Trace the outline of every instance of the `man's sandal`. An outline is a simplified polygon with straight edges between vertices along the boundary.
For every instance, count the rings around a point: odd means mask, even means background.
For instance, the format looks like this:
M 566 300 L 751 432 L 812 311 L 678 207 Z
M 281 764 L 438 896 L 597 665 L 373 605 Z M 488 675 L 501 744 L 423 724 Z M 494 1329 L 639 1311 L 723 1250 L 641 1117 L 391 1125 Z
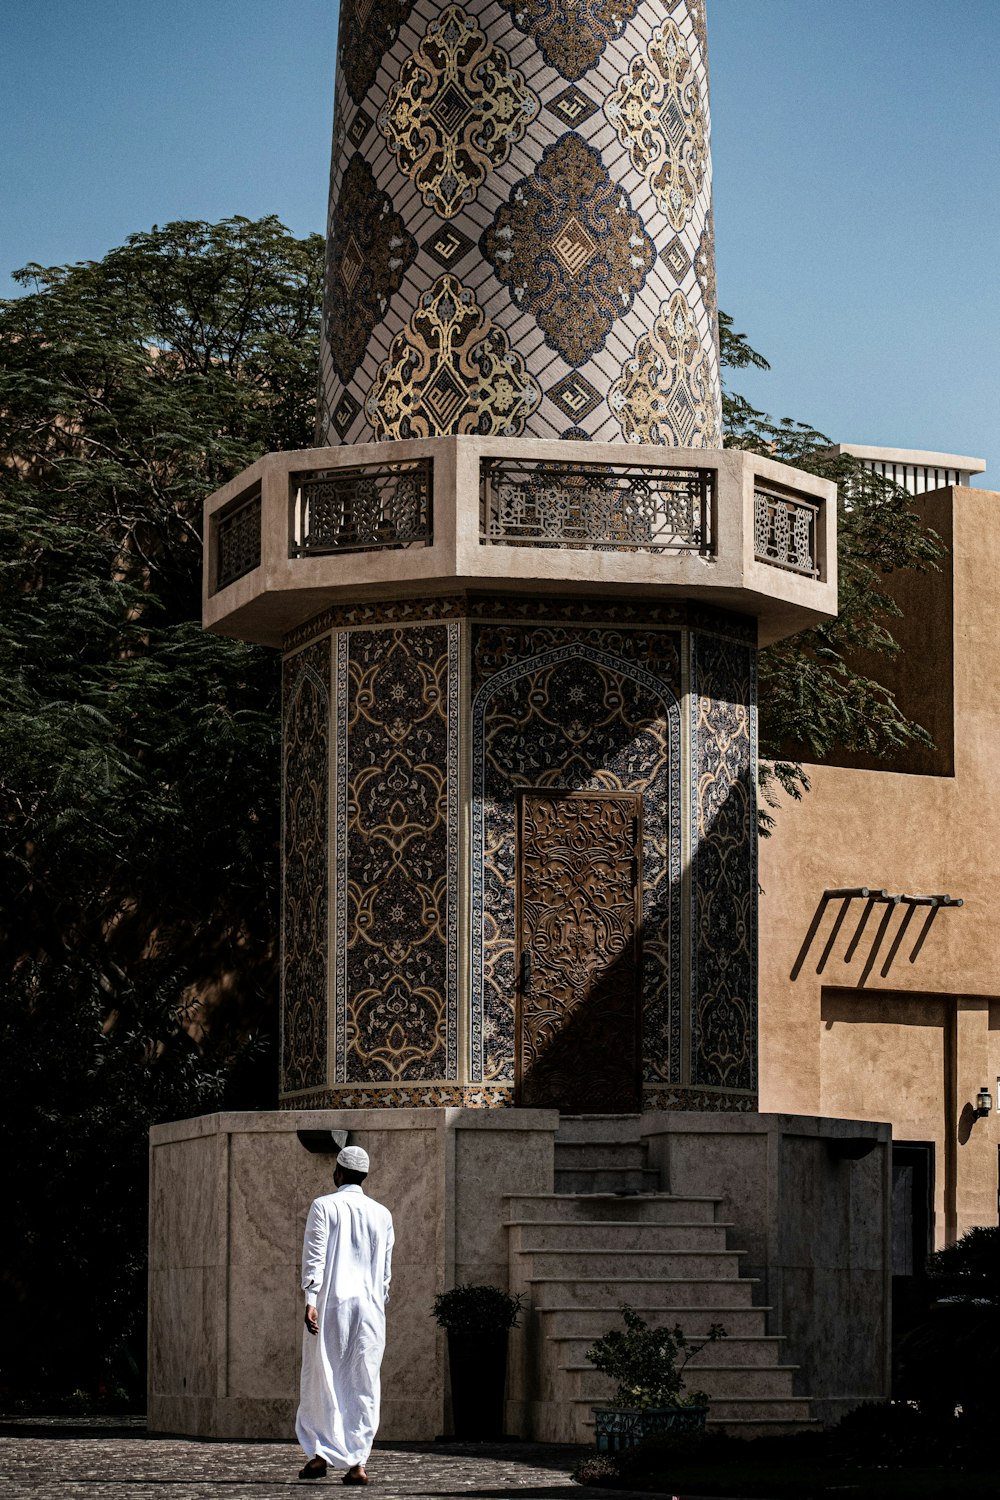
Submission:
M 345 1473 L 342 1479 L 342 1483 L 346 1485 L 368 1485 L 370 1481 L 365 1470 L 363 1465 L 355 1465 Z
M 326 1477 L 327 1471 L 327 1462 L 318 1456 L 309 1460 L 297 1475 L 301 1479 L 313 1480 Z

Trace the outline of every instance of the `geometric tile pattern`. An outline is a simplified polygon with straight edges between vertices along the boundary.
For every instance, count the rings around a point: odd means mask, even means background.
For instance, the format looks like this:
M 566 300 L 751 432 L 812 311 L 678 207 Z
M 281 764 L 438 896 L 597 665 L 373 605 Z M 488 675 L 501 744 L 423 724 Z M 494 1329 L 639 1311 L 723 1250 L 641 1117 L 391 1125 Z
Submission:
M 557 383 L 547 391 L 547 398 L 575 422 L 580 422 L 594 410 L 601 402 L 601 394 L 579 374 L 573 373 Z
M 286 658 L 283 669 L 282 700 L 283 737 L 282 796 L 282 918 L 281 1092 L 286 1093 L 313 1088 L 326 1082 L 328 939 L 328 843 L 329 835 L 328 790 L 330 691 L 330 642 L 325 638 Z
M 435 230 L 425 241 L 421 249 L 445 270 L 449 270 L 467 255 L 473 248 L 473 242 L 469 237 L 450 224 Z
M 432 625 L 341 632 L 337 640 L 337 966 L 335 993 L 334 1081 L 397 1084 L 457 1077 L 458 915 L 458 626 Z
M 505 161 L 514 143 L 523 137 L 540 104 L 501 50 L 490 46 L 486 37 L 460 6 L 451 4 L 432 22 L 417 49 L 407 59 L 378 118 L 379 127 L 400 168 L 421 191 L 424 203 L 445 219 L 452 219 L 479 189 L 491 169 Z
M 575 85 L 570 85 L 547 103 L 546 108 L 560 120 L 564 126 L 576 129 L 594 114 L 599 107 L 597 103 Z
M 691 782 L 693 844 L 691 866 L 691 1036 L 690 1077 L 694 1086 L 753 1091 L 757 1085 L 757 873 L 755 700 L 755 649 L 746 643 L 702 632 L 691 634 L 691 753 L 694 772 Z
M 500 434 L 555 438 L 567 431 L 567 411 L 549 395 L 576 379 L 599 396 L 589 411 L 568 421 L 595 441 L 716 442 L 720 423 L 706 49 L 702 0 L 589 0 L 585 9 L 560 0 L 477 0 L 442 7 L 438 0 L 342 0 L 328 239 L 330 250 L 321 356 L 320 443 L 369 441 L 378 436 L 441 434 L 485 429 Z M 496 360 L 459 369 L 424 315 L 439 293 L 441 272 L 456 275 Z M 347 174 L 359 148 L 374 185 L 372 199 L 400 229 L 362 271 Z M 663 326 L 675 292 L 682 293 L 699 354 L 673 371 L 667 400 L 654 364 L 662 358 Z M 509 411 L 498 411 L 482 382 L 505 387 L 509 368 L 517 385 Z M 356 365 L 337 332 L 351 324 L 368 330 Z M 364 309 L 351 308 L 350 279 L 368 275 Z M 479 388 L 473 401 L 461 402 L 458 387 L 471 381 Z
M 609 177 L 599 152 L 570 131 L 545 150 L 533 176 L 517 182 L 480 240 L 480 249 L 515 304 L 530 309 L 548 344 L 575 368 L 602 350 L 615 319 L 626 317 L 656 257 L 656 248 L 620 186 Z
M 379 366 L 366 401 L 366 413 L 373 435 L 379 440 L 433 436 L 440 431 L 508 436 L 523 433 L 528 414 L 536 407 L 541 394 L 520 356 L 511 350 L 505 334 L 495 326 L 475 300 L 473 293 L 452 275 L 440 276 L 423 296 L 406 329 L 395 336 L 386 359 Z
M 642 1108 L 744 1110 L 754 1106 L 756 1083 L 756 980 L 755 643 L 752 622 L 697 604 L 460 595 L 333 607 L 290 639 L 283 675 L 283 977 L 281 1043 L 282 1095 L 288 1107 L 446 1106 L 505 1107 L 514 1103 L 517 798 L 520 789 L 638 794 L 642 808 Z M 460 795 L 463 762 L 471 771 L 465 803 Z

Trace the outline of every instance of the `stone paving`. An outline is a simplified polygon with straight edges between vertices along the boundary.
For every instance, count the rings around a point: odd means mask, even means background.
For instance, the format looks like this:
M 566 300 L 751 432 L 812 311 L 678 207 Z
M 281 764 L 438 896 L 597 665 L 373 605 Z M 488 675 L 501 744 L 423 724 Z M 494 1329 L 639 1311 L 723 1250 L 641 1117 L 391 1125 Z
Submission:
M 55 1419 L 0 1419 L 0 1497 L 4 1500 L 195 1500 L 278 1500 L 294 1488 L 326 1492 L 334 1484 L 340 1492 L 339 1475 L 332 1472 L 325 1481 L 299 1481 L 296 1474 L 304 1459 L 296 1443 L 209 1442 L 149 1436 L 135 1419 Z M 584 1500 L 589 1492 L 571 1483 L 570 1470 L 584 1449 L 523 1443 L 463 1444 L 447 1443 L 377 1445 L 368 1469 L 380 1500 L 427 1497 L 437 1500 L 500 1500 L 510 1494 L 540 1500 Z

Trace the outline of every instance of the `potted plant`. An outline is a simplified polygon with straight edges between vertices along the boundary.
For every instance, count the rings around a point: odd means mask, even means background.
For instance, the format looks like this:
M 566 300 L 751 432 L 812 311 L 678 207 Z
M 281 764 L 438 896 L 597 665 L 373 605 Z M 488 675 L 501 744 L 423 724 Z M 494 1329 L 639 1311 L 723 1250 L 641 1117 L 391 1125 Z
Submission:
M 438 1294 L 432 1307 L 437 1324 L 447 1330 L 454 1430 L 455 1437 L 476 1440 L 498 1440 L 504 1432 L 508 1331 L 516 1326 L 523 1302 L 523 1294 L 510 1294 L 494 1286 L 464 1284 Z
M 597 1449 L 601 1452 L 616 1452 L 635 1445 L 648 1437 L 678 1436 L 703 1431 L 710 1399 L 699 1389 L 683 1395 L 683 1371 L 691 1359 L 708 1344 L 727 1336 L 721 1324 L 712 1324 L 704 1338 L 692 1343 L 678 1324 L 671 1328 L 652 1328 L 628 1304 L 621 1308 L 626 1330 L 613 1330 L 595 1342 L 585 1354 L 587 1360 L 617 1383 L 614 1406 L 594 1407 Z

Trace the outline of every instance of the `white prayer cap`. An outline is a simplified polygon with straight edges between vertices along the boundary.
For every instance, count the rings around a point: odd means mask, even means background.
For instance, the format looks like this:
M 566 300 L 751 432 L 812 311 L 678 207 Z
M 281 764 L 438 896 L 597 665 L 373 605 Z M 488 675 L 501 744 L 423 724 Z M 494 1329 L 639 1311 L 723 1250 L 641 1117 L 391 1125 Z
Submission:
M 349 1171 L 365 1173 L 369 1172 L 369 1157 L 366 1151 L 358 1146 L 351 1145 L 343 1148 L 339 1153 L 336 1160 L 339 1166 Z

